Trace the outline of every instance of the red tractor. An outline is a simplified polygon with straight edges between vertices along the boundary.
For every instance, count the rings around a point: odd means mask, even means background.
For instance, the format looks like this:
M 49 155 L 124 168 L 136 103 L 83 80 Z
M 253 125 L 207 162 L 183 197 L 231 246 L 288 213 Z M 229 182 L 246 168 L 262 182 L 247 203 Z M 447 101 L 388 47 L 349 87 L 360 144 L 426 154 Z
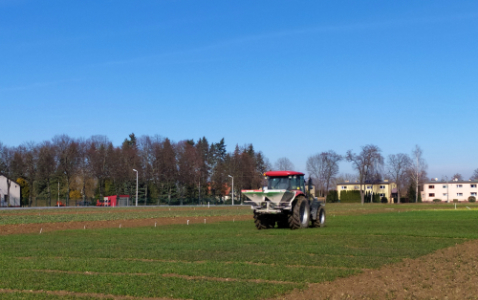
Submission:
M 266 229 L 275 227 L 276 223 L 279 228 L 288 228 L 295 229 L 311 227 L 324 227 L 326 219 L 325 204 L 310 195 L 307 195 L 305 185 L 304 174 L 299 172 L 291 171 L 270 171 L 263 174 L 268 184 L 259 190 L 242 190 L 242 194 L 246 196 L 249 200 L 245 203 L 250 204 L 254 212 L 254 218 L 257 229 Z M 311 190 L 311 182 L 309 178 L 309 190 Z

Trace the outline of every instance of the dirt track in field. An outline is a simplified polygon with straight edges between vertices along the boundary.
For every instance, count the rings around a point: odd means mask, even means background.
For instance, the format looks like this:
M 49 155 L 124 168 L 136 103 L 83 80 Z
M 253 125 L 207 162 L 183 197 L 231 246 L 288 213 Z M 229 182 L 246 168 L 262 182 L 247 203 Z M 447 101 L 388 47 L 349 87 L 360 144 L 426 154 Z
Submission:
M 252 220 L 252 214 L 250 215 L 228 216 L 176 217 L 140 219 L 113 220 L 107 221 L 91 221 L 69 222 L 41 223 L 5 225 L 0 226 L 0 235 L 32 233 L 48 232 L 52 231 L 78 229 L 118 228 L 121 226 L 122 228 L 155 226 L 159 226 L 175 224 L 186 224 L 188 219 L 190 224 L 199 223 L 203 223 L 206 218 L 206 223 L 228 221 Z
M 288 294 L 275 298 L 275 300 L 284 299 L 327 299 L 331 300 L 354 299 L 444 299 L 450 300 L 455 299 L 478 299 L 478 241 L 474 240 L 452 247 L 440 250 L 434 253 L 415 259 L 406 259 L 402 262 L 384 266 L 376 270 L 370 270 L 358 275 L 318 284 L 311 284 L 308 289 L 303 291 L 295 290 Z

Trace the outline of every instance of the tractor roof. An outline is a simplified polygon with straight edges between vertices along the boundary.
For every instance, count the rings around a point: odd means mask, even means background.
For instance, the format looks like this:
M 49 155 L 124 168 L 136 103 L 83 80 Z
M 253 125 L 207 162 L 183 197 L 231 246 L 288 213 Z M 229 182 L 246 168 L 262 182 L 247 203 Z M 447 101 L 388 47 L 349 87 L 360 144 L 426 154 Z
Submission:
M 294 175 L 304 175 L 306 174 L 294 171 L 269 171 L 263 174 L 266 176 L 275 177 L 285 176 Z

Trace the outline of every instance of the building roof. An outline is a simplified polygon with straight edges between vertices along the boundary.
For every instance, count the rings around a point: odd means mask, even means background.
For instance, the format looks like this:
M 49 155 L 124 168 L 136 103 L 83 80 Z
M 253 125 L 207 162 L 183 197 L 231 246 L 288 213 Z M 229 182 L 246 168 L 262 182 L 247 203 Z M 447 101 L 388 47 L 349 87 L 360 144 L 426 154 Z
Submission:
M 269 171 L 263 174 L 266 176 L 277 177 L 283 176 L 298 175 L 305 175 L 304 173 L 293 171 Z
M 374 184 L 372 185 L 383 184 L 394 184 L 394 182 L 392 181 L 378 181 L 373 183 L 365 182 L 362 184 L 367 185 Z M 360 182 L 339 182 L 335 184 L 338 185 L 360 185 Z
M 477 184 L 478 182 L 478 180 L 463 180 L 461 181 L 427 181 L 422 183 L 425 184 L 455 184 L 462 183 L 460 184 L 468 183 L 468 184 L 472 183 Z
M 0 172 L 0 177 L 4 177 L 8 179 L 13 183 L 19 186 L 20 186 L 20 184 L 11 178 L 8 177 L 1 173 Z

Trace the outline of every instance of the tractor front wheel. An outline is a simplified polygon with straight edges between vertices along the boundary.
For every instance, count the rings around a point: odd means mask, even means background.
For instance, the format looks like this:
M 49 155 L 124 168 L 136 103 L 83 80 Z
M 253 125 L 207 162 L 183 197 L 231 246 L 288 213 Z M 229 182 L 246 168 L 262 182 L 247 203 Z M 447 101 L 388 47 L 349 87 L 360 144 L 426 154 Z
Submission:
M 316 228 L 325 227 L 326 219 L 326 215 L 325 208 L 322 206 L 318 209 L 316 218 L 317 219 L 312 221 L 312 226 Z
M 288 223 L 289 221 L 289 227 L 292 229 L 307 228 L 309 224 L 310 214 L 310 208 L 308 200 L 303 196 L 299 196 L 293 208 L 292 207 L 292 212 L 289 216 Z

